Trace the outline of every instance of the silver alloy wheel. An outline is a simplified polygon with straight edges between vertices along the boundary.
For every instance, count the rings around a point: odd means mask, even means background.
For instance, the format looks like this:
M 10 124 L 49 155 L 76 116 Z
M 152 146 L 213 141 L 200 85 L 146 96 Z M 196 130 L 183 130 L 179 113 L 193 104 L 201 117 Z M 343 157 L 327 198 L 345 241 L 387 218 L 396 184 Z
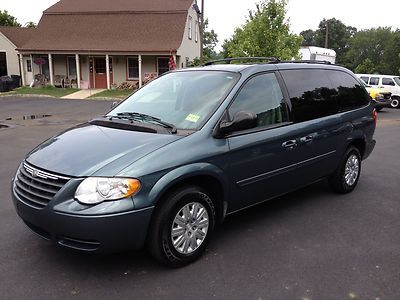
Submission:
M 359 159 L 356 154 L 352 154 L 348 159 L 346 163 L 345 172 L 344 176 L 346 184 L 349 186 L 353 186 L 355 183 L 359 175 L 360 163 Z
M 391 103 L 391 107 L 394 108 L 398 108 L 400 103 L 399 100 L 395 99 L 393 99 Z
M 182 254 L 191 254 L 200 247 L 206 237 L 209 226 L 209 216 L 206 208 L 201 204 L 197 202 L 193 202 L 186 205 L 178 212 L 174 219 L 171 230 L 171 239 L 175 250 Z

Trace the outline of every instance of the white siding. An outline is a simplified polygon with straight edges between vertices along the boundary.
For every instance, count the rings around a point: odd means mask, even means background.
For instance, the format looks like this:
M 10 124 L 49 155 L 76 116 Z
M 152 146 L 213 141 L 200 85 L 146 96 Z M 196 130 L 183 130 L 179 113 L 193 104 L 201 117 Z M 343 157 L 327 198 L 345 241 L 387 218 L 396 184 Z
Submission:
M 178 69 L 182 67 L 182 62 L 184 69 L 186 66 L 186 60 L 192 61 L 195 57 L 200 57 L 200 31 L 198 28 L 199 34 L 199 39 L 196 43 L 195 34 L 195 26 L 199 23 L 195 21 L 198 20 L 197 14 L 192 5 L 189 10 L 188 13 L 185 29 L 183 33 L 183 37 L 181 46 L 177 50 L 177 55 L 180 56 L 179 65 L 177 65 Z M 189 27 L 189 20 L 190 16 L 192 19 L 192 39 L 189 39 L 188 35 Z
M 13 45 L 0 31 L 0 52 L 4 52 L 6 53 L 7 65 L 7 69 L 8 75 L 20 75 L 20 72 L 18 55 L 15 49 L 15 45 Z

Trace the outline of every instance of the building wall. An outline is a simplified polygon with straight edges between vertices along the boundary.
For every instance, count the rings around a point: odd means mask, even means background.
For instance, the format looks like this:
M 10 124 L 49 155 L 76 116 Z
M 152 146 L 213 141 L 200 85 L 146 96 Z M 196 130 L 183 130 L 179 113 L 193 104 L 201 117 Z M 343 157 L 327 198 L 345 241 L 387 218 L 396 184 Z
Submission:
M 7 65 L 7 69 L 8 75 L 19 75 L 20 73 L 19 65 L 19 61 L 17 53 L 15 50 L 15 46 L 0 32 L 0 52 L 4 52 L 6 53 Z
M 127 79 L 127 56 L 113 56 L 113 73 L 114 83 L 118 85 L 124 82 L 134 82 Z M 145 73 L 150 73 L 157 72 L 157 56 L 151 55 L 142 55 L 142 78 L 144 79 Z M 134 57 L 137 55 L 131 55 Z
M 178 68 L 185 68 L 187 65 L 187 61 L 191 61 L 195 58 L 200 56 L 200 32 L 198 26 L 198 19 L 197 14 L 192 5 L 188 13 L 185 29 L 183 36 L 181 45 L 177 51 L 177 55 L 180 56 L 178 61 L 179 63 Z M 192 19 L 192 39 L 189 39 L 189 22 L 190 16 Z M 198 37 L 198 41 L 196 42 L 196 27 L 197 25 Z

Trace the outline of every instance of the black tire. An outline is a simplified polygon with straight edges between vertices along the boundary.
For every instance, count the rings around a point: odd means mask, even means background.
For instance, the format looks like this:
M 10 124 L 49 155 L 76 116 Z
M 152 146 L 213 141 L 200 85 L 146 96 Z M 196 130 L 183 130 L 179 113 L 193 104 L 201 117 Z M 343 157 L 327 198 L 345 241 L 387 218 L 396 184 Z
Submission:
M 360 152 L 357 147 L 351 146 L 346 152 L 340 164 L 336 170 L 329 179 L 329 182 L 333 190 L 337 193 L 345 194 L 353 191 L 357 185 L 360 177 L 362 160 L 361 157 Z M 350 158 L 354 158 L 355 157 L 357 158 L 358 170 L 356 173 L 357 175 L 354 182 L 351 181 L 355 179 L 354 178 L 348 181 L 346 179 L 346 166 L 348 163 Z
M 396 109 L 400 108 L 400 98 L 396 97 L 394 97 L 392 98 L 391 107 L 394 108 L 398 108 Z
M 195 261 L 202 255 L 206 248 L 211 237 L 215 225 L 216 215 L 215 206 L 209 194 L 202 188 L 195 186 L 186 186 L 176 190 L 169 195 L 156 210 L 154 215 L 148 236 L 147 243 L 147 247 L 153 257 L 161 263 L 170 267 L 176 268 L 185 266 Z M 194 247 L 189 246 L 193 252 L 186 254 L 179 252 L 173 244 L 172 229 L 177 216 L 181 212 L 183 208 L 189 206 L 194 203 L 198 203 L 202 206 L 201 210 L 205 209 L 208 215 L 208 227 L 206 231 L 204 239 L 199 244 L 198 248 L 193 250 Z M 184 239 L 189 237 L 192 233 L 191 229 L 188 230 L 182 227 L 185 232 Z M 195 223 L 187 224 L 188 228 L 194 224 Z M 192 236 L 195 240 L 199 240 L 196 237 Z M 191 211 L 191 217 L 193 217 L 193 212 Z

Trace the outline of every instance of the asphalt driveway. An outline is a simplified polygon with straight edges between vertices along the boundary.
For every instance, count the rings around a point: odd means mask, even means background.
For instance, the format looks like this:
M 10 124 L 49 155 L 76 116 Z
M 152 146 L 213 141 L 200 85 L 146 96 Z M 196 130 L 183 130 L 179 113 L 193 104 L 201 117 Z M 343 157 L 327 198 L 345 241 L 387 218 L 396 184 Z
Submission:
M 159 265 L 144 251 L 106 255 L 87 255 L 68 251 L 42 240 L 29 231 L 15 213 L 10 196 L 10 181 L 18 165 L 26 153 L 42 141 L 72 126 L 86 121 L 92 117 L 107 111 L 112 102 L 106 101 L 93 101 L 11 98 L 0 98 L 0 124 L 9 124 L 10 128 L 0 129 L 0 299 L 36 299 L 51 298 L 108 299 L 112 298 L 149 299 L 391 299 L 400 299 L 400 110 L 386 110 L 379 114 L 379 125 L 376 132 L 377 146 L 370 158 L 364 162 L 361 179 L 358 187 L 351 195 L 339 196 L 332 193 L 324 181 L 299 191 L 231 216 L 218 229 L 206 253 L 198 262 L 183 269 L 171 270 Z M 31 120 L 22 116 L 53 115 L 49 117 Z

